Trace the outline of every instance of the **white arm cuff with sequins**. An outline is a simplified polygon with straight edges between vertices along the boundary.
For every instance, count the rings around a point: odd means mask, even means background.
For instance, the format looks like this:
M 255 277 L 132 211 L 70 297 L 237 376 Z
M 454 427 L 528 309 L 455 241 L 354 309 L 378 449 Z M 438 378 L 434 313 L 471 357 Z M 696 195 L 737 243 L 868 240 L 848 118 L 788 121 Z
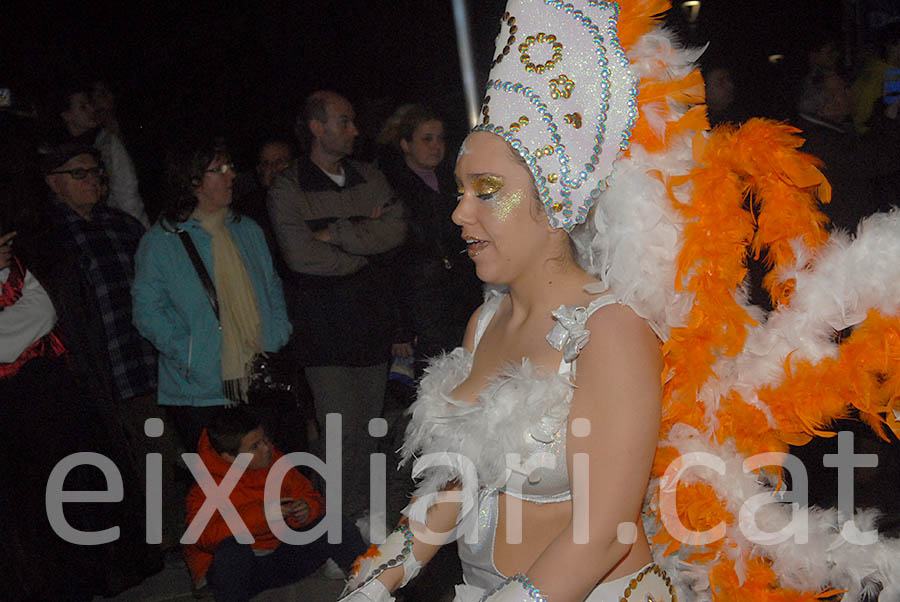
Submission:
M 413 551 L 413 534 L 407 525 L 402 525 L 387 537 L 383 543 L 377 547 L 377 553 L 372 556 L 363 556 L 358 559 L 342 593 L 341 602 L 350 601 L 350 595 L 358 590 L 362 590 L 379 576 L 387 570 L 402 565 L 404 573 L 403 578 L 399 587 L 405 586 L 411 579 L 417 575 L 421 567 L 421 563 L 415 558 Z
M 490 592 L 483 598 L 482 602 L 548 602 L 548 599 L 541 592 L 525 575 L 520 573 L 506 579 L 496 588 Z
M 395 599 L 381 582 L 376 579 L 372 579 L 367 585 L 355 590 L 345 597 L 338 602 L 395 602 Z

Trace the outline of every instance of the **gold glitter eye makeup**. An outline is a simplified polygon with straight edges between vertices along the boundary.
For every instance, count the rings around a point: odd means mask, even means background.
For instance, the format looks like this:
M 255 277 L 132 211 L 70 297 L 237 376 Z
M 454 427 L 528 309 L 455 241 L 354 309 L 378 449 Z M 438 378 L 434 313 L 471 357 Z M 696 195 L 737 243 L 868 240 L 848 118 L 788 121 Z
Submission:
M 489 175 L 483 175 L 473 179 L 473 186 L 475 194 L 480 197 L 492 195 L 497 193 L 503 188 L 504 182 L 503 178 L 499 176 Z
M 495 205 L 494 213 L 499 221 L 504 222 L 508 219 L 511 214 L 520 204 L 524 195 L 522 190 L 519 190 L 502 197 Z

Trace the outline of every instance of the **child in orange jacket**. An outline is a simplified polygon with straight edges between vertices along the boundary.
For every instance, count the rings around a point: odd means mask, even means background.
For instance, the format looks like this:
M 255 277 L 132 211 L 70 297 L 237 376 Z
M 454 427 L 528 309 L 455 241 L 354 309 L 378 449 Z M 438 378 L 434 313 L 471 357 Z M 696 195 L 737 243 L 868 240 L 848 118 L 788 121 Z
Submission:
M 265 515 L 264 490 L 271 466 L 283 455 L 270 443 L 258 418 L 243 409 L 236 408 L 223 411 L 201 434 L 197 453 L 218 486 L 240 453 L 252 453 L 252 459 L 229 494 L 229 499 L 253 538 L 253 544 L 240 544 L 218 509 L 213 513 L 196 542 L 184 546 L 184 555 L 196 587 L 208 581 L 217 601 L 248 600 L 261 591 L 290 584 L 312 573 L 330 558 L 345 570 L 366 548 L 358 530 L 346 517 L 342 517 L 342 543 L 328 544 L 326 534 L 306 545 L 285 544 L 272 532 Z M 287 525 L 296 531 L 309 527 L 325 514 L 325 504 L 321 495 L 300 472 L 292 467 L 283 478 L 280 495 L 281 513 Z M 189 526 L 207 499 L 203 488 L 195 484 L 187 496 L 187 519 Z

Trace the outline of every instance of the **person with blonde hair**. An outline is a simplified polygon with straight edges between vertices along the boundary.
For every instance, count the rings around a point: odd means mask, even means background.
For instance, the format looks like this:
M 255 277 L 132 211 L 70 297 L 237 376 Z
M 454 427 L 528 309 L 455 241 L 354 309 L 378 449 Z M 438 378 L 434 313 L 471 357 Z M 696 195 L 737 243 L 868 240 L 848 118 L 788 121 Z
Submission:
M 470 261 L 464 256 L 465 245 L 451 219 L 456 202 L 454 176 L 445 164 L 446 146 L 444 121 L 423 105 L 402 105 L 381 132 L 392 129 L 392 153 L 379 164 L 391 186 L 403 203 L 408 219 L 407 239 L 396 254 L 392 269 L 395 275 L 397 316 L 393 349 L 394 356 L 416 358 L 416 373 L 420 375 L 425 359 L 453 349 L 461 343 L 468 318 L 481 301 L 481 290 Z M 457 301 L 447 307 L 443 300 L 453 296 Z

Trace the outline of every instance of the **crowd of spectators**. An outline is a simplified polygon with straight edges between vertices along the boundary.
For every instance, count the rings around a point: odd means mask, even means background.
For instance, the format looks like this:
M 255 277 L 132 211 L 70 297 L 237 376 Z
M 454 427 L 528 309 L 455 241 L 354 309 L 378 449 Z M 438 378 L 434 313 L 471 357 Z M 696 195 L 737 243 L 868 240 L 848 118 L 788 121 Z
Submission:
M 203 499 L 179 454 L 198 451 L 211 474 L 225 475 L 239 450 L 255 456 L 239 486 L 244 516 L 259 525 L 257 555 L 236 544 L 227 524 L 216 520 L 185 553 L 199 591 L 210 570 L 218 599 L 241 599 L 283 581 L 278 562 L 290 556 L 258 521 L 262 508 L 258 482 L 281 452 L 312 451 L 325 457 L 327 414 L 341 416 L 342 519 L 345 531 L 369 510 L 369 458 L 390 429 L 384 407 L 389 374 L 407 364 L 418 377 L 427 359 L 459 345 L 469 315 L 480 303 L 481 289 L 450 216 L 456 196 L 446 140 L 448 123 L 421 104 L 403 104 L 382 125 L 375 164 L 353 159 L 358 132 L 352 101 L 335 91 L 317 90 L 300 102 L 293 130 L 260 137 L 250 169 L 238 170 L 219 131 L 180 141 L 165 157 L 165 197 L 144 205 L 143 182 L 128 149 L 142 144 L 138 136 L 123 141 L 115 94 L 107 81 L 60 84 L 39 113 L 0 111 L 0 282 L 0 392 L 7 409 L 3 422 L 4 483 L 17 483 L 15 499 L 7 486 L 0 496 L 22 510 L 1 520 L 9 542 L 0 552 L 0 570 L 11 599 L 79 599 L 115 594 L 179 558 L 181 535 Z M 807 49 L 807 68 L 797 87 L 791 123 L 804 131 L 805 150 L 821 158 L 835 193 L 825 210 L 835 228 L 852 230 L 861 217 L 894 204 L 900 180 L 900 24 L 884 27 L 875 53 L 854 69 L 845 65 L 839 45 L 826 38 Z M 44 487 L 58 461 L 77 450 L 100 453 L 114 461 L 124 486 L 124 498 L 116 504 L 67 504 L 67 523 L 86 532 L 118 525 L 122 530 L 115 542 L 81 549 L 61 538 L 45 512 Z M 715 125 L 746 119 L 740 76 L 726 66 L 709 63 L 705 70 L 710 122 Z M 311 528 L 325 513 L 326 502 L 315 482 L 298 473 L 292 475 L 283 514 L 294 528 Z M 277 404 L 252 386 L 258 359 L 279 356 L 290 372 Z M 344 571 L 362 544 L 354 534 L 347 549 L 311 546 L 296 578 L 330 559 L 332 573 Z M 104 491 L 109 479 L 84 465 L 69 472 L 66 489 Z M 162 454 L 162 493 L 147 486 L 152 453 Z M 161 494 L 162 523 L 151 530 L 146 508 Z M 246 572 L 270 575 L 253 582 L 233 578 Z
M 211 582 L 217 599 L 245 599 L 254 592 L 284 582 L 283 562 L 296 566 L 296 555 L 308 557 L 295 579 L 326 564 L 326 571 L 340 576 L 364 548 L 354 525 L 369 509 L 368 462 L 387 430 L 381 418 L 391 358 L 413 356 L 421 360 L 459 345 L 467 318 L 481 300 L 471 265 L 461 259 L 462 242 L 450 223 L 455 188 L 446 168 L 442 120 L 416 105 L 378 164 L 391 174 L 391 184 L 377 166 L 351 159 L 358 132 L 352 104 L 340 94 L 322 89 L 308 96 L 296 114 L 296 142 L 288 136 L 261 139 L 254 168 L 238 174 L 224 140 L 210 132 L 198 138 L 185 136 L 165 156 L 165 196 L 151 228 L 134 164 L 121 138 L 115 98 L 106 83 L 60 85 L 40 120 L 10 112 L 0 115 L 8 134 L 3 155 L 16 158 L 4 168 L 1 255 L 4 290 L 0 330 L 4 352 L 0 385 L 11 400 L 4 442 L 22 458 L 6 466 L 9 480 L 27 484 L 24 519 L 4 522 L 14 542 L 3 551 L 11 598 L 82 599 L 118 593 L 185 554 L 198 591 Z M 258 519 L 262 514 L 262 482 L 279 453 L 312 450 L 324 456 L 327 414 L 340 415 L 340 458 L 327 458 L 343 467 L 341 513 L 347 547 L 312 546 L 286 553 Z M 100 453 L 111 459 L 121 476 L 124 494 L 121 504 L 68 504 L 64 515 L 69 524 L 85 532 L 122 524 L 116 540 L 77 555 L 44 511 L 44 487 L 59 460 L 77 451 Z M 231 497 L 263 545 L 247 556 L 218 514 L 194 545 L 183 547 L 178 541 L 204 500 L 180 454 L 197 451 L 211 474 L 223 476 L 238 450 L 257 454 Z M 286 482 L 285 519 L 294 528 L 311 528 L 325 513 L 325 501 L 312 482 L 295 470 Z M 253 384 L 257 361 L 277 358 L 288 367 L 287 385 L 277 393 Z M 104 476 L 85 464 L 68 472 L 66 489 L 104 491 Z M 36 569 L 41 559 L 78 556 L 51 577 Z M 161 492 L 152 490 L 148 454 L 161 454 Z M 158 499 L 163 522 L 156 527 L 148 511 Z M 255 582 L 234 576 L 269 573 Z

